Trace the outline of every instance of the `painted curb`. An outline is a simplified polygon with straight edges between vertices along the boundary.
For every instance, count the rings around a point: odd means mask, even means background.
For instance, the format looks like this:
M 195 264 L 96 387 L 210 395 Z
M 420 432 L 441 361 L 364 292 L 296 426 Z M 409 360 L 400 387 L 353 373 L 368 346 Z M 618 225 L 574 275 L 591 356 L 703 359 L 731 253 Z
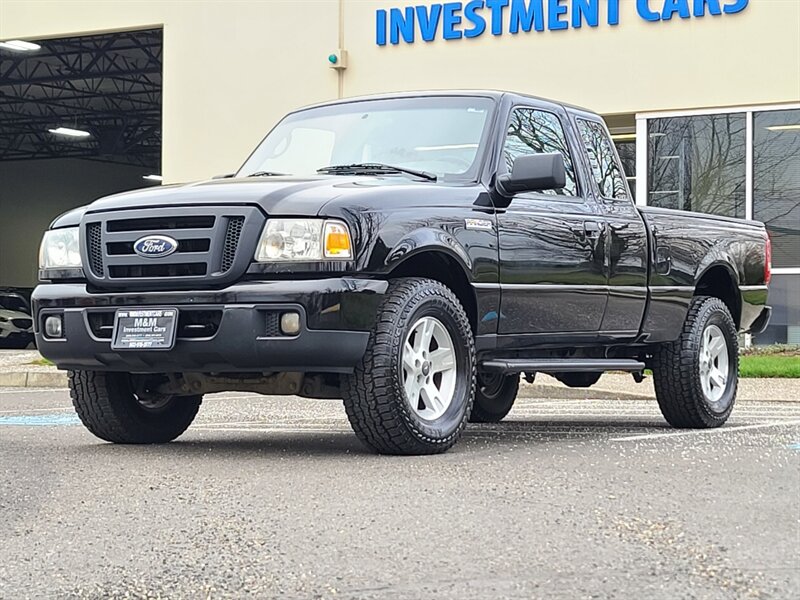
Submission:
M 67 388 L 67 376 L 66 372 L 44 372 L 22 371 L 16 371 L 12 372 L 0 372 L 0 387 L 35 388 Z

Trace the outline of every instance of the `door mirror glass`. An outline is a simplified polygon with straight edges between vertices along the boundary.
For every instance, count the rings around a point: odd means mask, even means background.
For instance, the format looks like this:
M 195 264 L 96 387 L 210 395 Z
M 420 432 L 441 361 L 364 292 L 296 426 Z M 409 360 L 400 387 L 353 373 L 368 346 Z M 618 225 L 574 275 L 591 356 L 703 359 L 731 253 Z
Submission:
M 498 191 L 503 195 L 509 197 L 519 193 L 543 191 L 553 189 L 563 189 L 566 185 L 566 170 L 563 155 L 558 153 L 522 155 L 515 158 L 510 173 L 497 176 L 497 183 Z

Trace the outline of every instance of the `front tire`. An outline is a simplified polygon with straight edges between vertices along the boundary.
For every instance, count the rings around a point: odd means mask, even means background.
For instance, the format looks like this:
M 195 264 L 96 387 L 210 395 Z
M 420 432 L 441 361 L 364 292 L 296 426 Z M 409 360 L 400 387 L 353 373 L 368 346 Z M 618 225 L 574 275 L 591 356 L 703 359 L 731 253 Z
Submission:
M 475 395 L 475 399 L 471 415 L 470 422 L 479 423 L 497 423 L 507 416 L 513 406 L 518 394 L 520 379 L 519 374 L 509 375 L 504 375 L 500 373 L 487 374 L 482 372 L 478 377 L 478 384 Z
M 451 290 L 435 280 L 410 278 L 392 281 L 382 302 L 364 357 L 352 375 L 342 377 L 342 393 L 348 418 L 358 438 L 369 448 L 384 454 L 419 455 L 441 453 L 453 446 L 462 433 L 472 408 L 475 389 L 475 352 L 472 331 L 465 311 Z
M 693 299 L 680 337 L 674 342 L 663 344 L 655 354 L 652 367 L 657 399 L 663 416 L 674 428 L 713 428 L 723 425 L 730 415 L 734 406 L 738 382 L 738 342 L 735 324 L 726 305 L 718 298 L 698 296 Z
M 97 437 L 109 442 L 121 444 L 154 444 L 170 442 L 184 433 L 195 417 L 202 401 L 202 396 L 169 396 L 141 398 L 135 394 L 129 373 L 83 371 L 69 371 L 68 380 L 73 405 L 84 426 Z

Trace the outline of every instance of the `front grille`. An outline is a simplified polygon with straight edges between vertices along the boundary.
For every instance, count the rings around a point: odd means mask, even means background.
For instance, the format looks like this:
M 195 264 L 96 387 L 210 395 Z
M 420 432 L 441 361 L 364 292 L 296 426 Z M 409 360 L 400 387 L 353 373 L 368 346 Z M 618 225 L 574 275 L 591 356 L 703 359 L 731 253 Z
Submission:
M 280 337 L 282 334 L 280 328 L 280 313 L 277 311 L 265 311 L 265 330 L 264 337 Z
M 183 263 L 181 264 L 130 265 L 118 266 L 109 266 L 109 276 L 112 278 L 141 278 L 201 276 L 206 274 L 207 270 L 205 263 Z
M 222 316 L 222 310 L 184 309 L 180 309 L 176 335 L 177 339 L 196 339 L 213 337 L 219 329 Z M 92 311 L 87 313 L 88 325 L 94 337 L 98 339 L 109 340 L 113 338 L 115 311 L 109 310 L 107 311 Z
M 207 229 L 214 227 L 215 216 L 196 216 L 192 215 L 186 216 L 179 215 L 168 217 L 154 217 L 125 219 L 110 221 L 107 224 L 109 232 L 149 232 L 157 230 Z
M 87 225 L 87 241 L 89 260 L 89 265 L 92 272 L 95 276 L 100 277 L 104 276 L 103 266 L 102 231 L 102 225 L 99 223 L 91 223 Z
M 154 208 L 87 214 L 85 226 L 87 276 L 92 284 L 101 287 L 123 286 L 128 287 L 189 286 L 200 280 L 213 280 L 214 285 L 228 284 L 245 273 L 265 220 L 258 208 L 242 206 L 225 207 L 202 206 L 187 208 Z M 138 255 L 134 250 L 137 240 L 150 235 L 170 236 L 178 243 L 174 253 L 159 257 Z M 190 211 L 195 211 L 202 214 L 185 214 Z M 242 247 L 245 242 L 248 246 L 245 252 Z
M 226 235 L 223 250 L 221 265 L 221 271 L 225 272 L 229 270 L 233 264 L 244 223 L 244 217 L 233 217 L 228 220 Z

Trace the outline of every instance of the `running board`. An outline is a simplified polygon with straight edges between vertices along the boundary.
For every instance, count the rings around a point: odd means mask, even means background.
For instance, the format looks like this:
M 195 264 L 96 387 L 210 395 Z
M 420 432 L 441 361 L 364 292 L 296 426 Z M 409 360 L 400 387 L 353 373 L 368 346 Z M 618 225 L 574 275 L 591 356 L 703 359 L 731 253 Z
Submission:
M 642 362 L 631 359 L 536 359 L 532 360 L 518 359 L 507 359 L 505 360 L 489 360 L 480 364 L 483 369 L 497 371 L 504 373 L 540 372 L 549 373 L 592 372 L 620 371 L 629 372 L 642 372 L 647 366 Z

